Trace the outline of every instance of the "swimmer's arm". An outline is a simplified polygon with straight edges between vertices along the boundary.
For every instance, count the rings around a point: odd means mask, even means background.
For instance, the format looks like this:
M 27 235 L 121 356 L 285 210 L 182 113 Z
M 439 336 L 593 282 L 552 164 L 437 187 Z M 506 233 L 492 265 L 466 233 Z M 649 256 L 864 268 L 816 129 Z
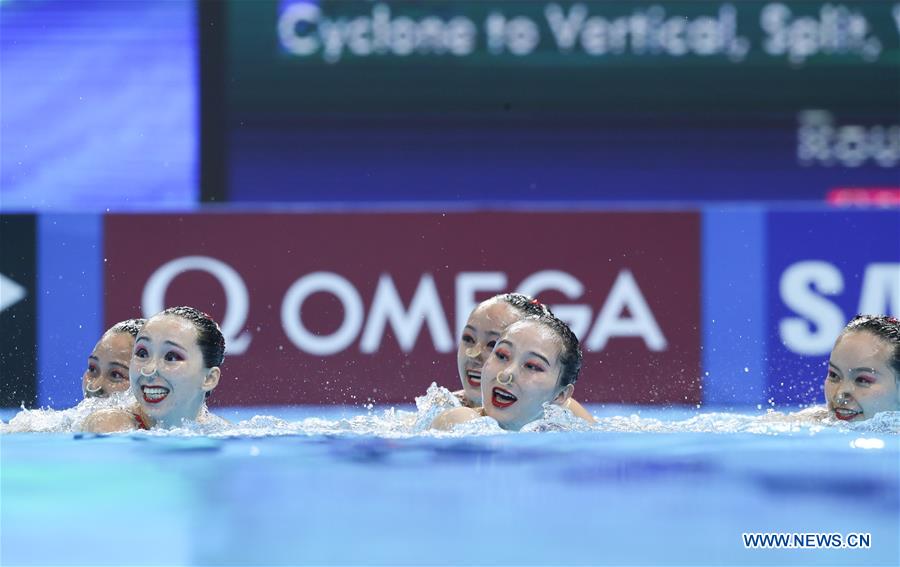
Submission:
M 586 408 L 585 408 L 578 402 L 573 398 L 571 398 L 567 401 L 566 406 L 575 416 L 585 420 L 590 423 L 594 423 L 596 421 L 593 415 L 588 412 Z
M 482 416 L 480 413 L 470 408 L 464 407 L 458 407 L 444 412 L 437 417 L 432 423 L 431 428 L 439 430 L 450 430 L 454 425 L 474 420 Z
M 138 429 L 138 425 L 132 415 L 128 412 L 116 409 L 109 409 L 96 412 L 87 417 L 82 425 L 82 431 L 90 433 L 109 433 L 129 431 Z
M 459 390 L 451 393 L 455 396 L 462 406 L 467 407 L 473 407 L 472 403 L 466 396 L 464 390 Z

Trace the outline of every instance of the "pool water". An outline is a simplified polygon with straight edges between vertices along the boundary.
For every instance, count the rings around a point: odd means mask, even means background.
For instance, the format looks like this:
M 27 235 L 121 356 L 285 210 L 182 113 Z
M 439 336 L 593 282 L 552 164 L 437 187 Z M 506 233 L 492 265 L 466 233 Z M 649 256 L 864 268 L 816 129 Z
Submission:
M 684 410 L 653 410 L 623 407 L 590 407 L 602 419 L 594 430 L 506 433 L 486 428 L 473 435 L 408 432 L 414 409 L 302 408 L 220 410 L 234 425 L 218 432 L 141 432 L 103 437 L 73 433 L 5 433 L 0 436 L 0 545 L 1 565 L 492 564 L 575 564 L 680 565 L 761 564 L 900 565 L 900 439 L 897 415 L 862 425 L 796 425 L 761 414 L 709 414 L 696 417 Z M 744 549 L 742 532 L 871 533 L 870 549 Z M 263 412 L 276 418 L 251 418 Z

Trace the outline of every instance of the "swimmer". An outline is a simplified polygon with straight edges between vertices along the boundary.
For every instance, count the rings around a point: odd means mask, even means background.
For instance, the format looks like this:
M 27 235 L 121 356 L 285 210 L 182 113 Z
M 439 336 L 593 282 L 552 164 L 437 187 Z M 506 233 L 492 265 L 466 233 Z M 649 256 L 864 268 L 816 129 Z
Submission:
M 85 398 L 105 398 L 114 393 L 127 391 L 129 387 L 129 366 L 135 338 L 145 322 L 145 319 L 130 319 L 115 324 L 103 334 L 88 358 L 88 366 L 83 375 L 82 380 L 83 393 Z
M 527 316 L 541 316 L 548 313 L 549 309 L 536 300 L 526 295 L 515 293 L 508 293 L 494 296 L 482 302 L 471 312 L 462 333 L 457 354 L 458 371 L 463 389 L 454 393 L 464 407 L 474 408 L 482 406 L 481 372 L 485 361 L 491 353 L 501 333 L 511 324 Z M 592 415 L 579 403 L 570 398 L 565 406 L 577 416 L 590 422 L 595 421 Z
M 191 307 L 176 307 L 167 309 L 147 320 L 135 341 L 129 368 L 131 389 L 139 403 L 127 410 L 118 409 L 101 410 L 88 417 L 82 427 L 85 432 L 103 433 L 141 429 L 178 427 L 186 421 L 206 422 L 218 419 L 208 411 L 205 401 L 211 391 L 218 385 L 225 348 L 224 338 L 216 322 L 207 315 Z
M 578 340 L 566 324 L 548 312 L 539 316 L 529 316 L 510 325 L 500 336 L 483 366 L 481 376 L 481 391 L 489 397 L 483 407 L 475 408 L 462 407 L 449 410 L 438 416 L 431 426 L 436 429 L 451 429 L 454 425 L 485 416 L 495 419 L 503 429 L 519 430 L 526 424 L 542 417 L 544 403 L 551 403 L 565 407 L 572 395 L 583 362 Z
M 876 413 L 886 411 L 900 411 L 900 321 L 893 317 L 865 315 L 857 315 L 841 332 L 831 352 L 824 388 L 829 414 L 842 421 L 860 421 L 872 418 Z

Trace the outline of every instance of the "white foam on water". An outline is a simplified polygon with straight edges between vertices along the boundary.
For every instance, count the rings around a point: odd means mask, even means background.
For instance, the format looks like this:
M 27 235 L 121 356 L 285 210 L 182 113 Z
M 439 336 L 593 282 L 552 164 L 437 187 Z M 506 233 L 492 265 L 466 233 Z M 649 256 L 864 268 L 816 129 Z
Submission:
M 81 425 L 86 418 L 95 412 L 106 409 L 126 408 L 138 403 L 130 391 L 118 392 L 106 398 L 86 398 L 73 407 L 63 410 L 55 410 L 47 408 L 31 409 L 23 409 L 7 423 L 0 422 L 0 433 L 35 432 L 77 432 L 81 430 Z
M 425 395 L 416 398 L 416 412 L 406 411 L 393 408 L 342 419 L 309 418 L 292 421 L 269 415 L 259 415 L 232 424 L 211 414 L 196 422 L 188 422 L 177 428 L 126 432 L 130 435 L 168 436 L 257 437 L 294 435 L 313 436 L 375 436 L 385 438 L 436 437 L 462 437 L 507 434 L 493 418 L 485 417 L 457 425 L 450 431 L 437 431 L 430 428 L 432 421 L 443 412 L 461 406 L 458 398 L 447 389 L 432 383 Z M 592 424 L 578 418 L 568 409 L 545 403 L 543 417 L 522 428 L 525 433 L 558 431 L 656 433 L 710 433 L 725 434 L 746 433 L 762 435 L 805 434 L 813 435 L 824 429 L 861 433 L 900 434 L 900 412 L 885 412 L 863 422 L 846 422 L 834 419 L 824 407 L 818 406 L 791 413 L 783 413 L 771 410 L 763 415 L 746 415 L 734 413 L 701 413 L 683 420 L 666 420 L 636 415 L 600 417 Z M 129 392 L 104 399 L 88 399 L 67 410 L 38 409 L 21 411 L 6 424 L 0 422 L 0 433 L 35 432 L 80 432 L 82 423 L 87 416 L 101 409 L 130 407 L 136 402 Z

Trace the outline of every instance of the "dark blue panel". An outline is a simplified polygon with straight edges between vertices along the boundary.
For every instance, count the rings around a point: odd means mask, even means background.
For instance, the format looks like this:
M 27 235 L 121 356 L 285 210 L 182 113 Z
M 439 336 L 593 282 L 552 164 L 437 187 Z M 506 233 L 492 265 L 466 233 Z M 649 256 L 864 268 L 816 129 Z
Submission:
M 36 219 L 34 215 L 5 215 L 0 215 L 0 406 L 7 407 L 32 406 L 36 398 L 36 318 L 37 293 L 35 272 L 36 254 Z
M 768 217 L 768 287 L 770 291 L 768 333 L 768 392 L 776 403 L 804 403 L 821 402 L 826 362 L 834 341 L 848 319 L 861 311 L 900 315 L 900 210 L 885 211 L 771 212 Z
M 845 155 L 836 149 L 837 141 L 822 134 L 813 144 L 822 151 L 814 157 L 805 156 L 806 142 L 801 143 L 797 115 L 752 116 L 739 123 L 725 119 L 650 114 L 620 116 L 521 116 L 513 112 L 503 118 L 494 114 L 467 117 L 449 116 L 413 119 L 404 115 L 353 120 L 343 117 L 297 119 L 240 117 L 229 134 L 230 197 L 235 202 L 442 201 L 677 200 L 681 201 L 738 200 L 823 200 L 831 188 L 899 186 L 895 155 L 882 163 L 869 155 Z M 886 120 L 828 114 L 835 126 L 854 125 L 875 128 L 891 122 Z

